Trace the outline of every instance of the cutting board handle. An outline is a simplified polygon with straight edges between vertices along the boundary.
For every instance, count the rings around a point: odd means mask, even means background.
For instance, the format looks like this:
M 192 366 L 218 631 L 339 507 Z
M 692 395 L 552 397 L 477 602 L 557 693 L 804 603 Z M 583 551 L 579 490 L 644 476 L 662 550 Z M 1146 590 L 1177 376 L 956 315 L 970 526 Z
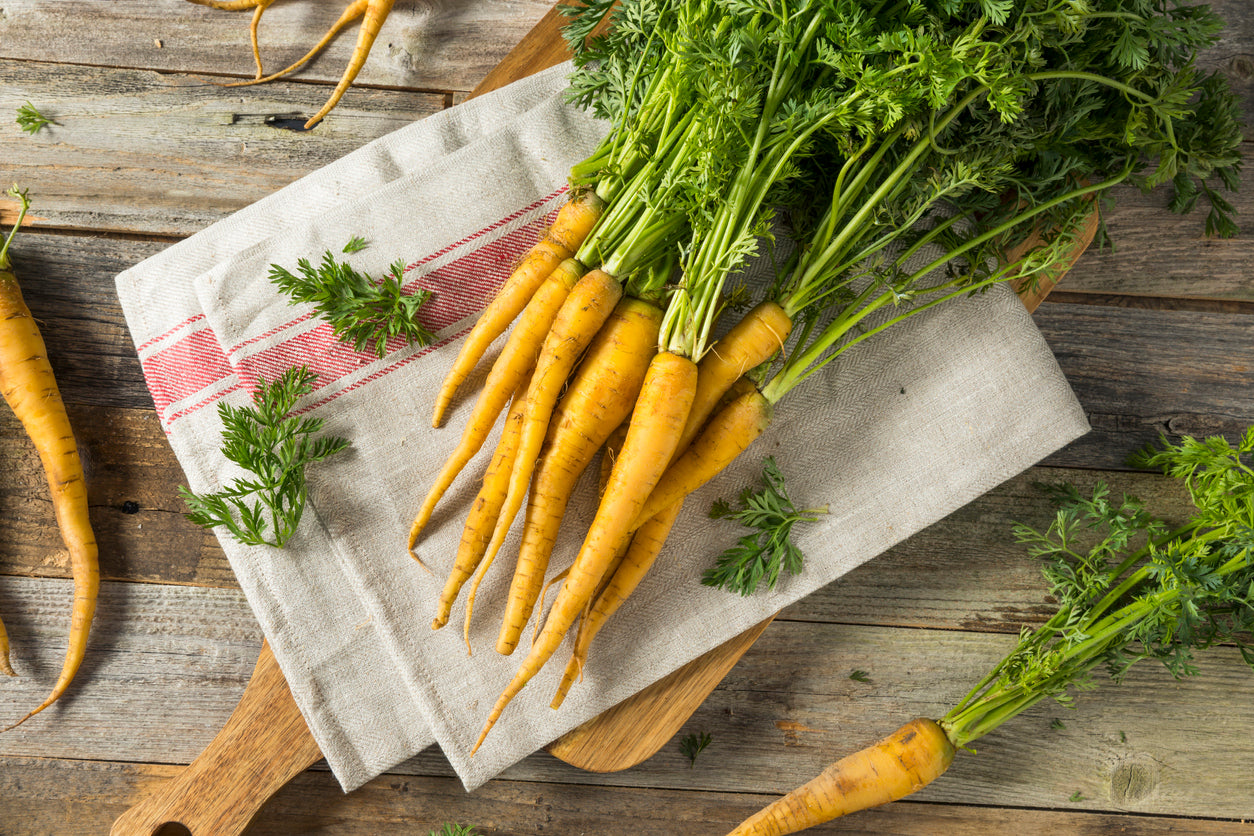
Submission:
M 241 833 L 264 803 L 288 781 L 321 758 L 321 754 L 293 698 L 267 642 L 263 644 L 261 653 L 241 700 L 220 732 L 191 764 L 117 819 L 109 836 L 154 836 L 165 824 L 178 823 L 187 828 L 193 836 L 234 836 Z

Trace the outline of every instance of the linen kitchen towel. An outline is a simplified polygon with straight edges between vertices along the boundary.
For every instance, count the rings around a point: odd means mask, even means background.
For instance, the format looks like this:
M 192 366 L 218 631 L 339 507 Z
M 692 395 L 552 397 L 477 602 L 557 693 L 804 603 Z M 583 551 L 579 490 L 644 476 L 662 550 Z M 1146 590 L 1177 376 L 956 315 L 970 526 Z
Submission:
M 603 137 L 605 126 L 563 103 L 564 66 L 397 131 L 119 276 L 119 293 L 164 427 L 194 491 L 213 490 L 240 475 L 221 454 L 218 402 L 246 403 L 252 386 L 300 363 L 319 373 L 317 389 L 300 407 L 352 442 L 351 449 L 310 469 L 310 504 L 298 533 L 282 551 L 220 540 L 316 738 L 344 789 L 353 788 L 436 741 L 469 790 L 580 723 L 949 513 L 1087 431 L 1086 421 L 1050 352 L 1020 302 L 1005 288 L 940 306 L 856 347 L 781 403 L 772 428 L 729 470 L 689 500 L 664 554 L 645 583 L 599 635 L 583 677 L 558 712 L 548 706 L 567 657 L 561 652 L 516 699 L 476 755 L 468 754 L 490 709 L 522 658 L 497 655 L 495 639 L 517 537 L 515 531 L 477 594 L 469 656 L 461 632 L 461 602 L 447 628 L 432 632 L 429 623 L 494 436 L 442 500 L 413 557 L 405 548 L 410 523 L 436 472 L 458 440 L 483 372 L 468 381 L 440 430 L 429 427 L 433 397 L 466 332 L 516 258 L 530 246 L 564 199 L 566 172 Z M 385 358 L 355 353 L 332 340 L 329 327 L 281 296 L 267 278 L 270 267 L 339 250 L 356 235 L 370 246 L 346 259 L 374 276 L 399 258 L 406 262 L 405 285 L 435 291 L 421 316 L 438 340 L 426 348 L 392 345 Z M 698 583 L 715 556 L 741 534 L 731 523 L 706 517 L 711 500 L 757 483 L 764 456 L 774 455 L 797 503 L 829 510 L 795 537 L 808 559 L 802 575 L 783 578 L 774 591 L 743 598 Z M 572 504 L 549 574 L 569 564 L 594 510 L 594 486 L 588 477 Z

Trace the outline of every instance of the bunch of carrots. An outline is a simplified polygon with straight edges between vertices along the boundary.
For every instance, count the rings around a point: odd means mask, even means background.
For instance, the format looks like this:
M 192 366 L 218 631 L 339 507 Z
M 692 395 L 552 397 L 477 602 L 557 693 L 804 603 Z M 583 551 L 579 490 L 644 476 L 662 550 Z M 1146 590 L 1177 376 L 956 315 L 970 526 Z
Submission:
M 20 201 L 19 215 L 0 248 L 0 393 L 26 430 L 38 452 L 46 474 L 57 523 L 69 555 L 75 589 L 67 653 L 57 680 L 46 700 L 0 731 L 8 731 L 48 707 L 64 694 L 84 658 L 99 587 L 98 550 L 89 519 L 85 478 L 76 441 L 49 360 L 40 330 L 25 303 L 8 254 L 10 246 L 29 208 L 27 193 L 14 187 L 7 193 Z M 0 672 L 15 675 L 9 661 L 9 640 L 0 621 Z
M 661 550 L 686 496 L 713 478 L 769 427 L 775 404 L 844 352 L 913 315 L 1008 280 L 1031 282 L 1064 269 L 1102 196 L 1119 183 L 1176 188 L 1180 210 L 1210 197 L 1212 228 L 1230 233 L 1229 208 L 1210 181 L 1234 188 L 1240 138 L 1232 97 L 1221 81 L 1197 73 L 1192 54 L 1215 40 L 1220 22 L 1204 8 L 1177 15 L 1137 0 L 995 2 L 958 0 L 941 5 L 831 0 L 606 0 L 573 10 L 567 33 L 577 59 L 570 97 L 613 125 L 602 144 L 571 172 L 572 196 L 542 241 L 523 259 L 470 333 L 436 401 L 435 427 L 492 341 L 509 330 L 460 438 L 414 519 L 408 546 L 417 548 L 434 508 L 505 412 L 504 427 L 464 526 L 461 544 L 431 623 L 441 629 L 467 582 L 466 641 L 475 592 L 521 511 L 523 530 L 496 650 L 512 654 L 537 605 L 573 486 L 601 449 L 605 449 L 600 502 L 573 563 L 551 579 L 562 584 L 516 675 L 489 714 L 476 750 L 508 704 L 576 629 L 575 644 L 554 707 L 578 679 L 594 636 L 642 580 Z M 736 273 L 770 238 L 783 216 L 797 245 L 765 288 L 737 284 Z M 737 302 L 750 309 L 721 336 L 721 316 Z M 609 15 L 609 32 L 589 38 Z

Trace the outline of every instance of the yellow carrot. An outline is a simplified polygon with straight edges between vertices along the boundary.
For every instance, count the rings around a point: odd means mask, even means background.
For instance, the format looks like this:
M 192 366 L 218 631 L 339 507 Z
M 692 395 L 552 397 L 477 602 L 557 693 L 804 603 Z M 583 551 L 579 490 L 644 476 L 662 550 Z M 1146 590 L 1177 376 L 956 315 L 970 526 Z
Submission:
M 260 57 L 257 57 L 259 76 L 248 81 L 229 83 L 221 86 L 228 87 L 249 86 L 275 80 L 290 75 L 318 54 L 350 23 L 363 15 L 370 0 L 355 0 L 345 8 L 339 18 L 313 47 L 300 59 L 282 70 L 264 77 L 260 76 Z M 254 49 L 256 52 L 256 37 L 254 32 Z M 247 2 L 257 2 L 257 0 L 247 0 Z M 190 0 L 195 3 L 203 0 Z
M 584 610 L 604 576 L 606 568 L 629 535 L 630 526 L 673 453 L 693 399 L 696 380 L 696 365 L 689 359 L 664 351 L 652 359 L 633 412 L 630 429 L 588 533 L 539 636 L 511 682 L 499 697 L 475 745 L 477 750 L 511 699 L 527 684 L 556 650 L 569 628 Z
M 745 374 L 784 349 L 784 344 L 791 332 L 792 322 L 783 308 L 775 302 L 768 300 L 754 307 L 703 356 L 699 363 L 698 388 L 690 418 L 679 449 L 684 451 L 731 386 Z
M 630 414 L 650 361 L 655 352 L 662 311 L 655 305 L 630 297 L 621 301 L 596 337 L 569 388 L 554 411 L 531 484 L 520 547 L 497 646 L 499 652 L 506 655 L 513 651 L 534 608 L 563 516 L 576 482 L 609 436 Z
M 262 63 L 259 52 L 258 33 L 259 22 L 266 9 L 276 1 L 274 0 L 190 0 L 190 2 L 220 10 L 233 11 L 254 8 L 254 13 L 250 26 L 250 40 L 256 67 L 256 79 L 261 79 L 263 75 Z
M 355 79 L 364 64 L 381 27 L 394 5 L 394 0 L 366 0 L 358 37 L 349 61 L 341 78 L 328 100 L 319 111 L 305 123 L 304 128 L 308 130 L 318 123 L 336 105 Z
M 439 473 L 411 527 L 408 546 L 412 549 L 440 499 L 465 465 L 478 451 L 486 439 L 505 404 L 517 389 L 524 375 L 531 371 L 554 317 L 582 272 L 581 266 L 571 258 L 551 272 L 526 306 L 490 372 L 457 446 Z
M 2 619 L 0 619 L 0 673 L 10 676 L 17 675 L 11 666 L 10 659 L 10 648 L 9 639 Z
M 432 629 L 438 629 L 447 623 L 453 605 L 463 585 L 470 579 L 481 562 L 491 536 L 492 527 L 506 494 L 508 477 L 516 449 L 526 402 L 526 391 L 530 378 L 530 372 L 525 375 L 516 392 L 494 454 L 485 471 L 481 488 L 468 514 L 453 567 L 437 602 L 437 611 L 432 623 Z
M 559 211 L 554 223 L 540 240 L 519 263 L 470 331 L 443 382 L 434 404 L 432 427 L 438 427 L 457 390 L 469 375 L 493 341 L 504 332 L 524 308 L 545 277 L 564 260 L 571 258 L 601 214 L 604 204 L 590 189 L 571 198 Z
M 683 502 L 676 502 L 669 508 L 651 518 L 637 530 L 623 556 L 599 591 L 587 615 L 581 621 L 572 655 L 551 705 L 553 709 L 559 708 L 571 686 L 581 677 L 590 644 L 601 628 L 636 588 L 655 562 L 682 507 Z
M 25 303 L 9 260 L 8 249 L 29 205 L 25 193 L 9 191 L 22 201 L 19 217 L 0 251 L 0 393 L 22 424 L 38 452 L 46 475 L 58 527 L 69 555 L 74 591 L 68 646 L 61 672 L 49 696 L 39 705 L 2 731 L 10 730 L 55 702 L 67 689 L 84 658 L 99 587 L 98 548 L 89 520 L 86 486 L 76 441 L 48 358 L 45 343 L 37 325 Z
M 847 756 L 831 765 L 816 777 L 741 823 L 729 836 L 780 836 L 802 830 L 844 815 L 882 805 L 914 793 L 942 775 L 952 762 L 957 750 L 940 725 L 928 719 L 915 719 L 874 745 Z
M 524 421 L 509 481 L 507 497 L 501 507 L 487 552 L 487 561 L 493 560 L 509 531 L 526 494 L 554 407 L 575 364 L 610 316 L 622 294 L 622 285 L 612 276 L 600 270 L 592 270 L 583 276 L 570 293 L 556 317 L 537 359 L 532 385 L 528 393 Z
M 773 414 L 771 405 L 756 389 L 735 399 L 713 416 L 687 449 L 668 469 L 644 505 L 636 522 L 638 526 L 705 484 L 721 472 L 753 442 L 770 424 Z
M 713 410 L 724 408 L 736 399 L 757 391 L 743 375 L 781 350 L 791 330 L 791 321 L 780 306 L 766 301 L 752 310 L 717 343 L 699 363 L 696 393 L 677 451 L 681 454 L 688 449 Z M 657 558 L 682 507 L 682 498 L 644 521 L 629 543 L 629 556 L 620 561 L 597 595 L 587 616 L 582 619 L 571 658 L 552 704 L 555 709 L 559 707 L 573 683 L 581 677 L 590 644 L 605 623 L 638 586 Z

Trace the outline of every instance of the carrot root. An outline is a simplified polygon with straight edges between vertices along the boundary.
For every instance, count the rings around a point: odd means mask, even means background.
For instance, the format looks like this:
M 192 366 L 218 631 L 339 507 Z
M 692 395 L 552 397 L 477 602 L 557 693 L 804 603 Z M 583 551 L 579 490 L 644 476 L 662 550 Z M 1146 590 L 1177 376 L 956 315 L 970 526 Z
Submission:
M 524 376 L 530 373 L 556 313 L 578 279 L 582 268 L 572 259 L 564 262 L 551 272 L 524 309 L 517 325 L 491 370 L 457 446 L 437 476 L 412 525 L 409 537 L 409 549 L 413 548 L 431 516 L 436 505 L 464 467 L 483 445 L 506 402 L 517 389 Z
M 680 446 L 681 451 L 686 449 L 706 421 L 718 406 L 725 393 L 746 373 L 783 350 L 785 342 L 791 332 L 792 322 L 782 307 L 775 302 L 767 300 L 754 307 L 725 335 L 715 343 L 700 361 L 697 389 L 688 425 Z
M 602 328 L 597 333 L 580 368 L 559 404 L 532 427 L 534 434 L 527 454 L 539 449 L 542 436 L 545 450 L 530 469 L 521 457 L 515 464 L 516 487 L 522 492 L 530 484 L 521 545 L 497 645 L 498 652 L 507 655 L 515 649 L 533 609 L 566 507 L 578 479 L 615 427 L 629 415 L 655 349 L 662 313 L 659 307 L 637 299 L 620 300 Z M 500 522 L 508 526 L 517 510 L 508 500 Z
M 589 646 L 604 625 L 635 590 L 656 561 L 682 508 L 682 502 L 677 502 L 649 520 L 637 530 L 620 562 L 597 595 L 588 614 L 581 622 L 572 656 L 551 705 L 553 709 L 559 708 L 572 685 L 582 677 L 582 671 L 587 659 Z
M 282 70 L 264 77 L 260 76 L 248 81 L 228 83 L 220 86 L 229 87 L 250 86 L 273 81 L 291 74 L 308 62 L 324 49 L 347 25 L 363 15 L 370 0 L 354 0 L 342 13 L 340 17 L 311 49 L 300 59 Z M 258 56 L 258 68 L 260 73 L 260 60 Z M 190 0 L 195 3 L 201 0 Z
M 585 274 L 576 284 L 559 310 L 537 360 L 532 384 L 528 392 L 523 423 L 511 472 L 508 478 L 508 491 L 499 513 L 487 552 L 486 562 L 491 562 L 503 544 L 525 498 L 555 405 L 577 361 L 613 312 L 622 293 L 622 287 L 618 280 L 601 270 L 594 270 Z
M 806 784 L 794 790 L 741 823 L 729 836 L 778 836 L 798 831 L 855 812 L 878 806 L 912 794 L 942 775 L 952 762 L 956 749 L 941 727 L 932 720 L 915 719 L 874 745 L 839 760 Z
M 630 526 L 673 454 L 692 403 L 697 371 L 695 364 L 686 358 L 664 351 L 652 359 L 633 412 L 628 434 L 588 533 L 538 638 L 514 678 L 494 705 L 471 754 L 477 750 L 508 704 L 551 657 L 576 619 L 584 612 L 619 548 L 627 541 Z
M 15 274 L 9 269 L 8 248 L 22 215 L 0 249 L 0 393 L 29 435 L 41 458 L 59 530 L 69 554 L 74 591 L 67 652 L 58 678 L 46 700 L 0 732 L 10 730 L 54 703 L 68 688 L 84 657 L 99 588 L 98 548 L 90 523 L 84 474 L 74 434 L 49 361 L 44 340 L 23 299 Z M 23 194 L 23 216 L 27 205 Z
M 713 416 L 685 452 L 675 460 L 647 500 L 637 520 L 638 526 L 704 485 L 734 461 L 770 424 L 773 414 L 773 406 L 755 389 L 735 399 Z
M 367 0 L 357 40 L 350 59 L 340 80 L 327 101 L 320 110 L 305 123 L 304 128 L 308 130 L 318 123 L 334 108 L 351 85 L 364 65 L 375 40 L 385 20 L 393 7 L 395 0 Z
M 454 396 L 494 340 L 502 334 L 520 313 L 548 275 L 563 261 L 572 257 L 601 214 L 604 204 L 593 192 L 587 191 L 568 200 L 559 211 L 553 224 L 541 239 L 521 260 L 504 283 L 493 300 L 482 313 L 466 338 L 436 397 L 433 411 L 432 426 L 439 427 Z
M 482 485 L 467 517 L 453 567 L 437 602 L 437 610 L 432 622 L 432 629 L 438 629 L 447 623 L 452 607 L 464 584 L 471 578 L 483 559 L 489 541 L 493 523 L 505 496 L 506 481 L 512 465 L 526 400 L 526 389 L 530 379 L 528 374 L 517 389 L 497 447 L 484 475 Z
M 0 618 L 0 672 L 8 676 L 17 676 L 10 663 L 10 645 L 8 635 L 2 620 Z

